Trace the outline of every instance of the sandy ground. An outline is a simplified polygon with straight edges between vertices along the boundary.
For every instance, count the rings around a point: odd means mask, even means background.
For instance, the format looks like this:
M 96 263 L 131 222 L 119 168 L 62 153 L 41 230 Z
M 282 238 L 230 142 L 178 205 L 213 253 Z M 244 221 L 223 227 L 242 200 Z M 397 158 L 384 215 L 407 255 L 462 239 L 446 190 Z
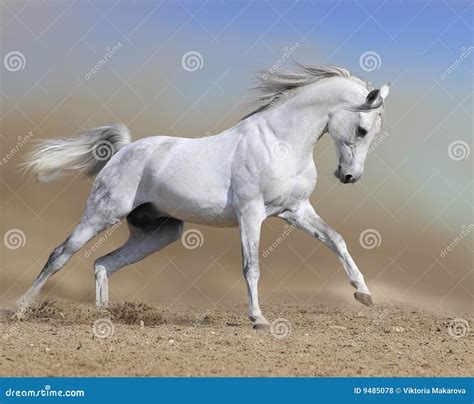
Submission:
M 460 323 L 453 329 L 454 335 L 463 335 L 456 339 L 448 333 L 451 316 L 401 305 L 378 305 L 371 308 L 333 304 L 305 306 L 273 305 L 264 307 L 267 317 L 275 322 L 272 332 L 254 331 L 246 318 L 244 307 L 205 309 L 185 305 L 160 307 L 135 302 L 113 305 L 107 312 L 97 313 L 92 305 L 79 304 L 58 300 L 45 300 L 28 313 L 25 321 L 12 320 L 13 311 L 5 310 L 1 311 L 0 334 L 2 338 L 0 356 L 0 376 L 373 376 L 467 376 L 473 374 L 473 335 Z M 466 315 L 463 319 L 472 325 L 472 318 Z

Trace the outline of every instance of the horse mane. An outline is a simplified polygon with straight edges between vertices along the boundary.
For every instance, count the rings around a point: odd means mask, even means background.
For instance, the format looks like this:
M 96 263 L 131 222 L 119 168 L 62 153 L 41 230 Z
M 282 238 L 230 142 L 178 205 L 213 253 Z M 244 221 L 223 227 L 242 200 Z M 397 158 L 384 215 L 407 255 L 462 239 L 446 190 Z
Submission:
M 252 102 L 260 105 L 256 109 L 242 118 L 242 120 L 268 109 L 294 90 L 314 83 L 326 78 L 336 77 L 347 78 L 356 82 L 364 86 L 367 90 L 371 90 L 370 84 L 366 81 L 358 77 L 352 75 L 349 70 L 335 66 L 307 66 L 297 63 L 293 71 L 282 72 L 268 71 L 262 70 L 257 72 L 257 78 L 258 84 L 252 89 L 256 94 L 256 98 Z

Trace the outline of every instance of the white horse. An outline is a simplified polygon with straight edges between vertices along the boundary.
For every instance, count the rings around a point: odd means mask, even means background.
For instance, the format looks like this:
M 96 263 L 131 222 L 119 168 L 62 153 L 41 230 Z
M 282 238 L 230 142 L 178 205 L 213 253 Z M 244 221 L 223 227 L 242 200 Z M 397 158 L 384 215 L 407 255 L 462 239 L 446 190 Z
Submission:
M 314 144 L 327 132 L 334 141 L 339 162 L 335 175 L 342 183 L 352 183 L 361 178 L 369 145 L 381 128 L 384 101 L 390 89 L 387 83 L 379 89 L 372 89 L 368 83 L 351 75 L 349 71 L 336 67 L 300 67 L 296 73 L 265 73 L 258 86 L 260 107 L 232 127 L 217 135 L 200 138 L 182 138 L 163 136 L 149 137 L 132 142 L 127 127 L 116 124 L 92 129 L 74 138 L 42 141 L 32 152 L 25 164 L 43 181 L 60 176 L 65 170 L 83 170 L 89 175 L 97 175 L 82 218 L 68 238 L 53 251 L 35 282 L 19 302 L 20 311 L 25 309 L 51 275 L 59 271 L 74 254 L 98 233 L 126 218 L 130 233 L 128 241 L 118 249 L 95 261 L 96 305 L 103 308 L 108 302 L 108 278 L 122 267 L 140 260 L 181 238 L 184 222 L 215 226 L 239 227 L 243 254 L 243 269 L 248 291 L 248 315 L 255 328 L 269 328 L 259 306 L 257 286 L 259 278 L 259 240 L 262 222 L 270 216 L 279 217 L 296 226 L 322 242 L 338 256 L 355 290 L 355 300 L 371 306 L 372 299 L 363 277 L 348 251 L 344 239 L 319 217 L 308 200 L 316 185 L 317 173 L 313 158 Z

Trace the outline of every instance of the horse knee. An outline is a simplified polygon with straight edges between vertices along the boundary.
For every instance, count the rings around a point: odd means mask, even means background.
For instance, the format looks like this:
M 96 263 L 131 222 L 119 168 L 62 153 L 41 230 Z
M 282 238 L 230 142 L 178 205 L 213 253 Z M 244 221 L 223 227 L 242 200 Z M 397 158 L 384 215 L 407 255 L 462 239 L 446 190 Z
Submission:
M 57 247 L 51 252 L 45 265 L 42 271 L 43 274 L 55 273 L 56 271 L 60 269 L 63 264 L 63 261 L 67 261 L 70 254 L 68 254 L 68 239 Z
M 334 247 L 334 250 L 337 251 L 343 252 L 347 250 L 347 246 L 344 239 L 343 238 L 340 234 L 334 231 L 332 231 L 328 237 Z
M 47 261 L 46 266 L 48 266 L 55 262 L 59 256 L 64 252 L 66 242 L 64 242 L 53 250 L 50 254 Z

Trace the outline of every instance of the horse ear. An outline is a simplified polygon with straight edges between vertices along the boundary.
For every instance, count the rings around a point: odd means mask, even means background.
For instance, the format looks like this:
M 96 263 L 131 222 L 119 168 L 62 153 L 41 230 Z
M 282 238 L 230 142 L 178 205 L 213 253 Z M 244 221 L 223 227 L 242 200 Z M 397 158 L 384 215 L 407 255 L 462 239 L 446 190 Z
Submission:
M 379 89 L 375 89 L 371 91 L 370 91 L 367 96 L 366 99 L 366 104 L 370 105 L 377 101 L 380 91 Z
M 387 84 L 382 85 L 380 89 L 380 97 L 384 100 L 385 100 L 389 93 L 390 87 L 390 83 L 385 83 Z

